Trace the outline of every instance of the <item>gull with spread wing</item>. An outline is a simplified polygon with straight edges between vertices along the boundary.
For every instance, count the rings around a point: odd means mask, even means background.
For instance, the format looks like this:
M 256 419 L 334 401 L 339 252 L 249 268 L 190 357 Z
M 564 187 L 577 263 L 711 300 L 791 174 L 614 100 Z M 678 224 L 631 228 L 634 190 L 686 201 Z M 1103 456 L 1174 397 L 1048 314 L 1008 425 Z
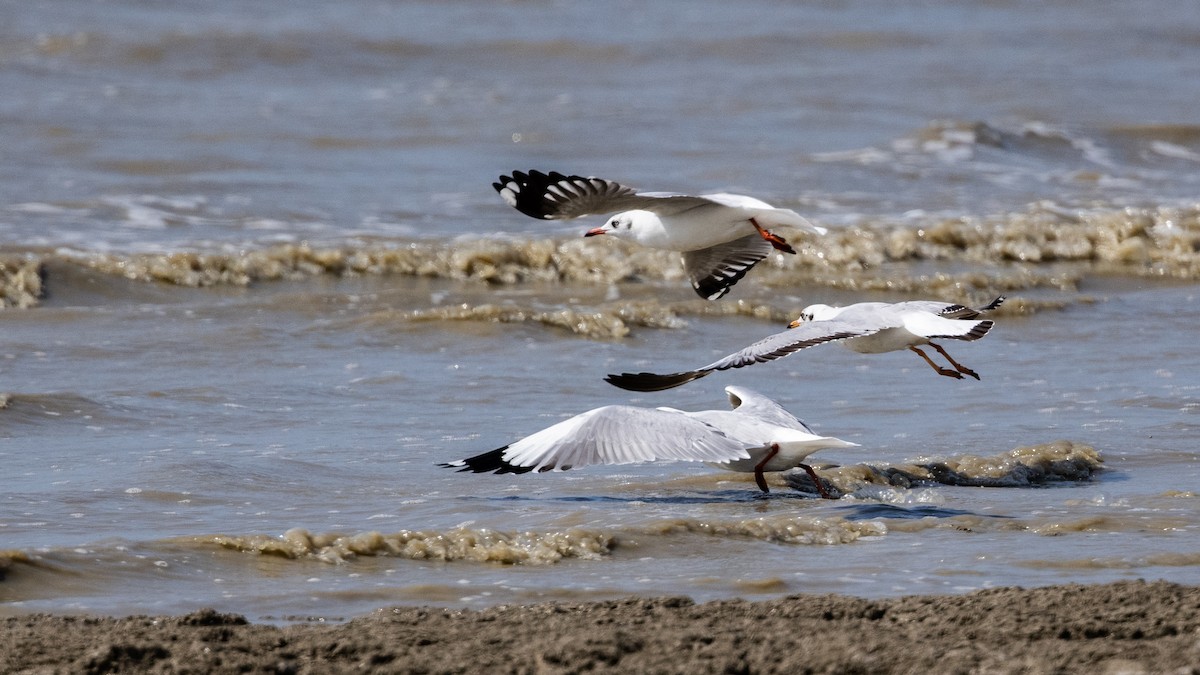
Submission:
M 823 498 L 832 499 L 813 469 L 803 461 L 819 449 L 858 446 L 836 438 L 816 435 L 808 426 L 773 400 L 748 388 L 731 386 L 725 390 L 734 409 L 687 412 L 670 408 L 646 408 L 622 405 L 605 406 L 582 413 L 499 449 L 439 466 L 480 473 L 516 473 L 562 471 L 591 465 L 640 463 L 658 460 L 700 461 L 725 470 L 754 474 L 759 489 L 769 493 L 764 471 L 782 471 L 798 467 L 807 472 Z
M 977 340 L 985 336 L 993 326 L 994 321 L 977 319 L 981 314 L 996 308 L 1006 299 L 1002 296 L 981 308 L 976 309 L 957 304 L 934 301 L 912 301 L 896 303 L 869 302 L 840 307 L 817 304 L 805 308 L 787 330 L 767 337 L 739 351 L 698 369 L 671 374 L 639 373 L 610 374 L 604 379 L 615 386 L 632 391 L 659 391 L 679 386 L 715 371 L 737 368 L 774 360 L 815 345 L 840 341 L 851 350 L 862 353 L 881 353 L 906 349 L 916 353 L 940 375 L 960 379 L 965 375 L 979 379 L 979 374 L 954 360 L 934 339 Z M 938 366 L 919 346 L 929 345 L 948 360 L 952 368 Z
M 682 253 L 684 267 L 695 291 L 702 297 L 712 300 L 722 297 L 756 264 L 775 250 L 796 254 L 795 249 L 768 227 L 791 227 L 822 235 L 826 230 L 813 224 L 792 210 L 777 208 L 753 197 L 726 193 L 718 193 L 695 196 L 660 192 L 638 192 L 632 188 L 604 179 L 533 170 L 528 172 L 514 171 L 511 176 L 503 175 L 492 185 L 507 203 L 526 215 L 541 219 L 571 219 L 587 215 L 616 213 L 602 226 L 588 230 L 584 236 L 611 235 L 649 247 Z

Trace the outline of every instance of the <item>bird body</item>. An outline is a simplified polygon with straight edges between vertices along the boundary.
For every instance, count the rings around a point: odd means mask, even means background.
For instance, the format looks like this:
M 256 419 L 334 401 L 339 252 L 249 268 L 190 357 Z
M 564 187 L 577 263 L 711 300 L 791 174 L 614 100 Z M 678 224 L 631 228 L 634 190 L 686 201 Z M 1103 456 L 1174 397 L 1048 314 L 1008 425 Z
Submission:
M 818 304 L 806 307 L 787 330 L 764 338 L 741 350 L 700 368 L 671 374 L 641 373 L 610 374 L 604 379 L 617 387 L 635 391 L 656 391 L 676 387 L 716 371 L 742 367 L 774 360 L 806 348 L 829 342 L 841 342 L 850 349 L 862 353 L 880 353 L 907 349 L 919 355 L 940 375 L 961 379 L 964 375 L 979 379 L 978 374 L 955 361 L 934 339 L 978 340 L 986 335 L 994 325 L 994 321 L 977 319 L 981 314 L 996 308 L 1005 300 L 1002 295 L 984 307 L 976 309 L 957 304 L 933 301 L 913 301 L 898 303 L 859 303 L 841 308 Z M 924 345 L 932 347 L 948 360 L 953 369 L 939 366 L 919 348 Z
M 855 352 L 869 354 L 891 352 L 929 343 L 932 338 L 962 339 L 980 328 L 979 323 L 942 316 L 941 312 L 956 305 L 926 301 L 897 303 L 868 302 L 842 307 L 834 307 L 822 304 L 811 305 L 802 310 L 800 318 L 790 324 L 788 328 L 796 328 L 808 322 L 825 322 L 839 320 L 860 324 L 873 323 L 886 326 L 875 332 L 846 339 L 841 345 Z M 986 327 L 990 328 L 992 322 L 986 321 Z
M 473 472 L 514 473 L 561 471 L 597 464 L 624 464 L 662 460 L 700 461 L 722 469 L 753 474 L 762 491 L 768 492 L 763 471 L 781 471 L 798 467 L 807 470 L 824 497 L 824 489 L 812 469 L 802 462 L 818 449 L 857 446 L 853 443 L 815 434 L 807 425 L 769 398 L 744 387 L 726 387 L 733 410 L 682 411 L 671 408 L 645 408 L 621 405 L 604 406 L 576 415 L 501 448 L 440 466 Z
M 604 226 L 591 229 L 584 236 L 608 234 L 655 249 L 684 252 L 711 248 L 741 238 L 759 235 L 759 228 L 792 227 L 813 232 L 824 232 L 793 211 L 774 207 L 753 197 L 726 193 L 707 194 L 694 197 L 664 193 L 644 193 L 652 202 L 642 207 L 617 213 Z M 758 229 L 751 223 L 751 219 L 759 225 Z
M 569 219 L 589 215 L 615 213 L 603 226 L 589 229 L 584 236 L 610 235 L 652 248 L 683 253 L 684 266 L 696 292 L 707 299 L 716 299 L 724 295 L 758 262 L 775 250 L 795 254 L 796 250 L 767 227 L 792 227 L 823 235 L 825 230 L 812 224 L 794 211 L 774 207 L 753 197 L 727 193 L 717 193 L 695 196 L 662 192 L 641 192 L 606 179 L 534 171 L 514 171 L 511 176 L 502 175 L 492 186 L 510 206 L 531 217 L 542 219 Z

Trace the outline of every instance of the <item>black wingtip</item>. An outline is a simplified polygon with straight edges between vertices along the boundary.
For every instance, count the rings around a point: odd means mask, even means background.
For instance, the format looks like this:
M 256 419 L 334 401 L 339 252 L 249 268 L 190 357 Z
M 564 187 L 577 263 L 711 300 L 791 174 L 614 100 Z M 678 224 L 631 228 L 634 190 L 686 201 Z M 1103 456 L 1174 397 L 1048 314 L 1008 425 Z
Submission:
M 742 267 L 724 266 L 720 269 L 714 270 L 707 276 L 698 280 L 693 280 L 693 288 L 698 295 L 707 300 L 716 300 L 726 295 L 736 283 L 742 279 L 754 266 L 756 262 Z
M 731 279 L 712 277 L 708 277 L 692 284 L 696 293 L 701 297 L 707 300 L 716 300 L 726 295 L 730 289 L 744 274 L 744 272 L 740 275 Z
M 631 391 L 646 392 L 660 391 L 680 386 L 696 379 L 706 376 L 711 371 L 693 371 L 689 372 L 662 375 L 648 372 L 612 374 L 605 377 L 605 381 L 619 388 Z
M 965 337 L 964 335 L 962 339 L 968 340 L 977 340 L 985 336 L 994 327 L 994 321 L 990 320 L 982 320 L 977 323 Z
M 511 175 L 501 175 L 498 182 L 492 183 L 493 187 L 511 206 L 527 216 L 539 219 L 554 219 L 553 205 L 547 202 L 546 195 L 549 187 L 562 181 L 577 179 L 577 176 L 567 176 L 555 171 L 547 173 L 536 170 L 525 172 L 514 170 Z
M 534 467 L 524 467 L 512 465 L 504 459 L 504 454 L 510 447 L 505 446 L 494 450 L 461 460 L 445 463 L 439 463 L 438 467 L 456 469 L 460 472 L 489 473 L 502 474 L 511 473 L 520 474 L 532 471 Z
M 1002 303 L 1007 299 L 1006 296 L 1001 295 L 994 299 L 992 302 L 985 306 L 978 309 L 978 311 L 983 312 L 991 311 L 1001 306 Z

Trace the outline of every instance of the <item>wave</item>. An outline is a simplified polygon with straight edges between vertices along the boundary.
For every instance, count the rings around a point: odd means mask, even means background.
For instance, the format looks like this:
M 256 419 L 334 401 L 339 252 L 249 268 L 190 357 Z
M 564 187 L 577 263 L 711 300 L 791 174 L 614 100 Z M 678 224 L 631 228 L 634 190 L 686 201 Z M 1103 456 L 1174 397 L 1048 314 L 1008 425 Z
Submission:
M 622 46 L 563 39 L 499 39 L 468 43 L 431 42 L 397 38 L 378 38 L 342 31 L 286 31 L 277 33 L 216 27 L 205 27 L 186 30 L 166 30 L 128 35 L 96 31 L 77 31 L 69 33 L 44 33 L 37 36 L 0 41 L 0 54 L 81 62 L 97 67 L 167 68 L 191 77 L 212 77 L 262 69 L 323 69 L 332 74 L 367 72 L 393 72 L 399 62 L 438 58 L 445 61 L 497 58 L 497 54 L 516 59 L 575 61 L 582 63 L 615 62 L 634 58 L 630 51 Z
M 1077 210 L 1042 202 L 1025 211 L 992 218 L 909 218 L 899 222 L 878 220 L 838 229 L 823 237 L 796 236 L 800 255 L 768 257 L 738 289 L 740 303 L 673 304 L 669 312 L 689 314 L 774 314 L 782 310 L 769 302 L 781 289 L 812 288 L 915 294 L 971 303 L 989 300 L 996 294 L 1043 290 L 1076 293 L 1083 278 L 1095 274 L 1194 281 L 1200 277 L 1200 206 Z M 385 240 L 322 248 L 296 243 L 252 250 L 131 253 L 63 249 L 10 253 L 0 261 L 0 300 L 7 307 L 35 308 L 58 280 L 46 271 L 56 264 L 83 267 L 102 277 L 189 287 L 246 286 L 272 281 L 376 275 L 395 275 L 507 286 L 526 284 L 610 288 L 636 295 L 638 289 L 660 285 L 687 286 L 676 254 L 636 247 L 617 241 L 535 239 L 465 238 L 451 242 Z M 590 335 L 621 336 L 625 316 L 640 314 L 627 300 L 577 315 L 553 316 L 528 308 L 498 310 L 479 306 L 452 310 L 435 308 L 412 313 L 411 320 L 468 319 L 539 321 Z M 1016 298 L 1004 307 L 1007 312 L 1031 312 L 1048 305 L 1031 298 Z M 650 325 L 672 325 L 676 320 L 658 311 Z
M 392 534 L 369 532 L 351 535 L 331 534 L 314 535 L 302 529 L 292 529 L 278 537 L 262 535 L 238 536 L 219 535 L 211 538 L 211 542 L 224 548 L 292 559 L 307 558 L 337 563 L 359 556 L 387 556 L 426 560 L 543 564 L 557 562 L 565 558 L 598 559 L 615 545 L 611 536 L 586 530 L 569 529 L 564 531 L 544 533 L 506 533 L 488 529 L 457 528 L 444 532 L 404 531 Z
M 834 484 L 842 493 L 852 493 L 870 485 L 883 485 L 910 489 L 939 485 L 1000 488 L 1029 487 L 1056 483 L 1083 482 L 1091 480 L 1103 470 L 1103 460 L 1099 452 L 1089 445 L 1068 440 L 1057 441 L 1018 448 L 991 456 L 967 454 L 944 459 L 927 459 L 904 465 L 878 467 L 864 464 L 822 469 L 822 476 Z M 797 470 L 784 475 L 792 487 L 816 495 L 816 490 L 806 473 Z
M 1049 175 L 1067 180 L 1091 177 L 1099 180 L 1156 176 L 1143 170 L 1177 165 L 1186 168 L 1200 160 L 1196 147 L 1200 142 L 1200 125 L 1150 125 L 1087 129 L 1079 129 L 1032 120 L 1009 126 L 977 121 L 939 120 L 894 140 L 887 146 L 821 153 L 814 156 L 817 161 L 901 167 L 916 169 L 974 163 L 980 177 L 1006 183 L 1027 179 L 1033 182 L 1045 182 Z
M 39 394 L 13 393 L 0 393 L 0 410 L 4 411 L 4 421 L 7 428 L 15 430 L 24 427 L 35 427 L 68 423 L 75 423 L 93 426 L 120 423 L 130 419 L 130 414 L 118 406 L 104 404 L 84 396 L 67 392 Z

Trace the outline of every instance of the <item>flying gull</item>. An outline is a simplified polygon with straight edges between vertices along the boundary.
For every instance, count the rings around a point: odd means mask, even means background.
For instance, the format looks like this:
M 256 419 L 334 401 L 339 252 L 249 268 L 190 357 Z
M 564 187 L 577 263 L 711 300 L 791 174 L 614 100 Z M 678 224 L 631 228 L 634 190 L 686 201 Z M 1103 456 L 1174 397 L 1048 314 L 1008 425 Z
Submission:
M 715 371 L 742 367 L 778 359 L 805 348 L 838 340 L 851 350 L 862 353 L 880 353 L 907 349 L 919 355 L 940 375 L 960 379 L 965 375 L 979 379 L 979 374 L 954 360 L 934 339 L 977 340 L 985 336 L 993 326 L 993 320 L 977 320 L 981 314 L 999 307 L 1005 298 L 1001 296 L 979 309 L 937 301 L 912 301 L 896 303 L 868 302 L 839 307 L 817 304 L 805 308 L 787 330 L 767 337 L 739 351 L 698 369 L 671 374 L 639 373 L 610 374 L 604 379 L 615 386 L 632 391 L 659 391 L 679 386 Z M 927 344 L 945 357 L 953 368 L 938 366 L 921 348 Z
M 736 194 L 718 193 L 696 196 L 659 192 L 638 192 L 632 188 L 604 179 L 532 170 L 528 172 L 513 171 L 511 176 L 503 175 L 492 185 L 507 203 L 528 216 L 550 220 L 579 218 L 586 215 L 616 213 L 605 225 L 588 230 L 584 236 L 611 235 L 653 248 L 681 252 L 684 266 L 694 289 L 702 297 L 712 300 L 722 297 L 757 263 L 775 250 L 796 254 L 795 249 L 780 236 L 768 230 L 773 227 L 791 227 L 822 235 L 826 230 L 813 224 L 792 210 L 776 208 L 755 198 Z
M 757 485 L 764 493 L 770 492 L 762 472 L 804 468 L 824 498 L 831 499 L 812 468 L 802 462 L 813 453 L 823 448 L 854 447 L 858 444 L 814 434 L 810 428 L 770 398 L 744 387 L 731 386 L 724 388 L 734 409 L 689 412 L 668 408 L 646 408 L 613 404 L 584 412 L 506 446 L 476 456 L 438 465 L 478 473 L 517 473 L 559 471 L 599 464 L 626 464 L 662 460 L 701 461 L 721 469 L 754 474 Z

